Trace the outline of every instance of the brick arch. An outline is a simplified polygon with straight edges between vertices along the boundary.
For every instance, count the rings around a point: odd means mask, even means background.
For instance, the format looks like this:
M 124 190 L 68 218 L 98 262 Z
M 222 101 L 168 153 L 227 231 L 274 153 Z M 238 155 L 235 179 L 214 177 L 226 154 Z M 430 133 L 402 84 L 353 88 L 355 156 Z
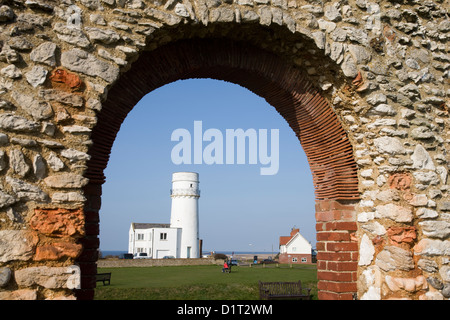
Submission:
M 357 167 L 353 158 L 352 145 L 331 106 L 299 69 L 272 53 L 244 43 L 221 39 L 191 40 L 178 41 L 142 54 L 127 72 L 123 74 L 110 90 L 98 116 L 98 121 L 91 135 L 93 144 L 89 151 L 91 158 L 87 163 L 88 168 L 85 176 L 90 180 L 85 189 L 86 236 L 83 240 L 84 252 L 78 259 L 82 274 L 81 289 L 76 292 L 79 299 L 92 298 L 95 279 L 99 226 L 99 211 L 101 203 L 101 186 L 106 180 L 103 172 L 106 167 L 114 140 L 126 116 L 144 95 L 159 87 L 176 80 L 194 78 L 212 78 L 236 83 L 264 98 L 284 117 L 299 139 L 310 164 L 316 196 L 316 206 L 319 290 L 319 299 L 351 299 L 356 292 L 357 242 L 351 240 L 351 233 L 356 230 L 354 203 L 359 199 Z

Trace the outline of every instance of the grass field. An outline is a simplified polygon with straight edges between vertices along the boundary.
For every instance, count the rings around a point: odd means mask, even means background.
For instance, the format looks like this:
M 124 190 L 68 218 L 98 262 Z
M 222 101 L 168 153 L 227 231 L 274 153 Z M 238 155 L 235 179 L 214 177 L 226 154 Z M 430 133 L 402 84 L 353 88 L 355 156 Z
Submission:
M 316 265 L 302 265 L 291 268 L 287 266 L 278 268 L 274 266 L 264 268 L 260 266 L 254 267 L 243 266 L 233 267 L 231 273 L 221 273 L 221 266 L 187 266 L 153 267 L 99 268 L 98 273 L 111 272 L 111 284 L 104 286 L 101 282 L 97 283 L 97 287 L 95 295 L 95 300 L 255 300 L 259 299 L 258 281 L 296 281 L 301 280 L 304 287 L 311 288 L 312 298 L 317 300 L 317 276 Z

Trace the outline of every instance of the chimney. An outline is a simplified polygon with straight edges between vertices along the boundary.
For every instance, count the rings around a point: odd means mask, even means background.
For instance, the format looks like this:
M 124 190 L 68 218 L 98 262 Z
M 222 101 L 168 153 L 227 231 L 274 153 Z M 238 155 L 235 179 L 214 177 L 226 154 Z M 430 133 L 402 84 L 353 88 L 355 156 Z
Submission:
M 299 232 L 299 228 L 292 228 L 290 235 L 291 237 L 295 235 L 295 234 Z

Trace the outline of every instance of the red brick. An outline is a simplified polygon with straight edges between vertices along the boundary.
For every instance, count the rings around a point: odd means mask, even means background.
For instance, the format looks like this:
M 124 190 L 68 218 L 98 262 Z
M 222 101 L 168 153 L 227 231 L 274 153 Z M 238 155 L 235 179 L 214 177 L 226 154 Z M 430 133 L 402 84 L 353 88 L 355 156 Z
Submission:
M 327 266 L 328 270 L 339 271 L 357 271 L 357 266 L 358 268 L 357 262 L 333 262 L 329 261 L 327 264 Z
M 350 272 L 343 272 L 323 271 L 318 271 L 317 274 L 317 279 L 320 280 L 324 280 L 342 282 L 350 282 L 355 280 L 355 274 Z
M 316 235 L 317 242 L 318 241 L 350 241 L 350 235 L 348 232 L 344 232 L 340 231 L 342 232 L 318 232 Z
M 352 282 L 345 282 L 325 281 L 323 280 L 318 282 L 318 288 L 319 290 L 323 290 L 330 291 L 338 293 L 343 293 L 356 292 L 357 290 L 356 283 Z
M 327 225 L 325 226 L 326 230 L 330 231 L 339 230 L 357 231 L 357 226 L 356 222 L 330 222 L 325 224 Z
M 326 244 L 326 251 L 357 251 L 358 249 L 358 244 L 353 242 L 330 242 Z

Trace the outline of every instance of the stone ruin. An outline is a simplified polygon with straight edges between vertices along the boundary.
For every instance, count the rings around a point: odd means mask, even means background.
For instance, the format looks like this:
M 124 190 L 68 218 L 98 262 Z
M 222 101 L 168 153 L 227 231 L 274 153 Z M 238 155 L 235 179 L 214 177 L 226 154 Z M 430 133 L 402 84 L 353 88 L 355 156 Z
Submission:
M 193 78 L 212 78 L 234 82 L 265 98 L 286 120 L 297 135 L 308 158 L 316 190 L 317 257 L 319 299 L 373 299 L 449 300 L 450 294 L 450 205 L 448 180 L 449 142 L 448 111 L 450 94 L 448 40 L 450 36 L 449 4 L 443 0 L 115 0 L 0 0 L 0 299 L 93 299 L 99 243 L 99 215 L 103 175 L 114 139 L 127 114 L 146 93 L 175 80 Z

